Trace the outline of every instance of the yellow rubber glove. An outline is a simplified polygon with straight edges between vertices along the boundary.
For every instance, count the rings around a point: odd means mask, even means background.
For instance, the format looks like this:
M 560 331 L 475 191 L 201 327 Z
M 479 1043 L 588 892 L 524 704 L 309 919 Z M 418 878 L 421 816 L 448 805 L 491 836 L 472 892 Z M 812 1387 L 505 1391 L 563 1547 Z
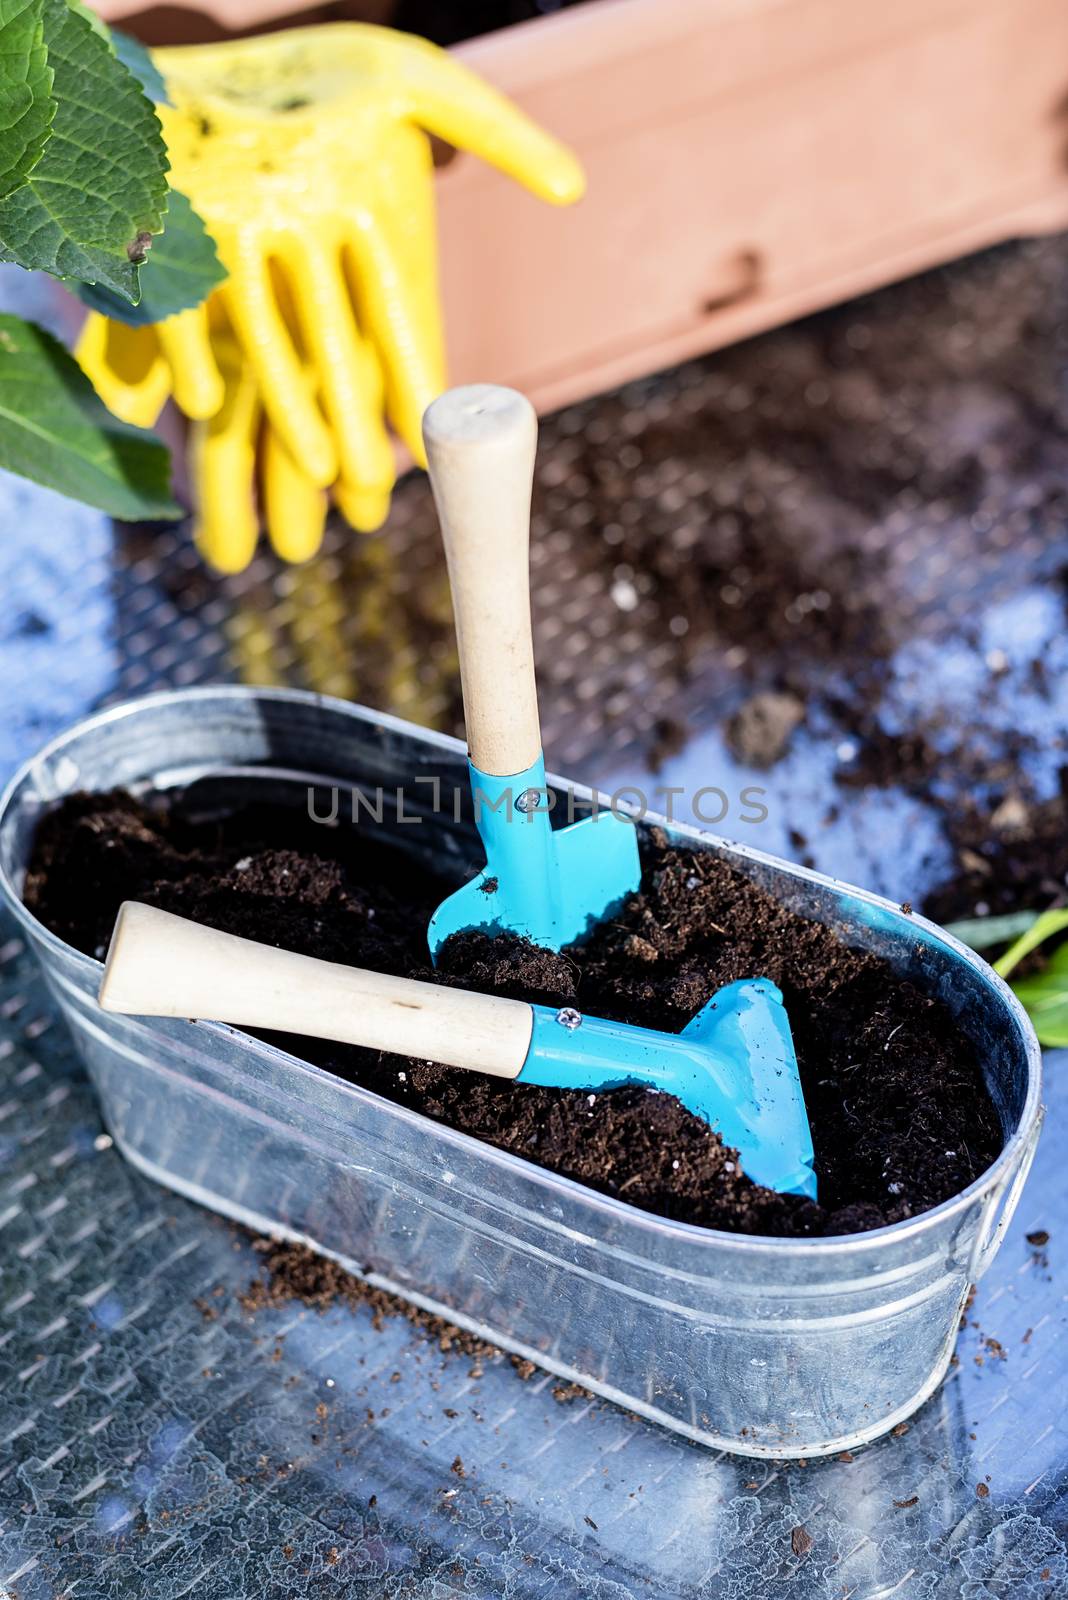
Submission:
M 199 368 L 204 378 L 198 391 L 187 376 L 190 352 L 198 348 L 199 334 L 183 337 L 182 326 L 201 312 L 185 313 L 156 326 L 137 328 L 94 314 L 86 321 L 76 355 L 112 411 L 134 424 L 151 427 L 175 384 L 175 398 L 190 419 L 188 447 L 194 500 L 194 539 L 205 558 L 220 571 L 236 574 L 249 565 L 257 545 L 259 520 L 266 523 L 275 552 L 290 562 L 306 561 L 318 551 L 325 527 L 327 496 L 293 458 L 267 419 L 254 373 L 244 359 L 215 297 L 208 305 L 207 337 L 212 363 Z M 351 526 L 367 532 L 379 526 L 388 512 L 390 484 L 383 493 L 338 479 L 329 493 Z M 373 369 L 367 375 L 368 391 L 377 396 L 381 409 L 382 379 Z M 168 350 L 177 346 L 184 361 L 168 360 Z M 305 370 L 305 381 L 313 394 L 311 373 Z
M 437 280 L 430 133 L 484 158 L 549 202 L 570 204 L 584 189 L 581 169 L 568 151 L 447 53 L 413 36 L 368 25 L 340 23 L 227 43 L 155 51 L 173 105 L 159 107 L 175 187 L 187 195 L 211 232 L 229 276 L 203 306 L 150 328 L 132 329 L 91 314 L 77 356 L 103 399 L 118 415 L 142 424 L 153 422 L 169 395 L 195 423 L 192 450 L 200 548 L 213 566 L 236 572 L 248 564 L 257 538 L 250 488 L 259 472 L 264 513 L 275 548 L 289 560 L 305 559 L 319 545 L 328 486 L 344 515 L 357 527 L 372 528 L 384 521 L 395 473 L 386 417 L 422 463 L 421 414 L 446 385 Z

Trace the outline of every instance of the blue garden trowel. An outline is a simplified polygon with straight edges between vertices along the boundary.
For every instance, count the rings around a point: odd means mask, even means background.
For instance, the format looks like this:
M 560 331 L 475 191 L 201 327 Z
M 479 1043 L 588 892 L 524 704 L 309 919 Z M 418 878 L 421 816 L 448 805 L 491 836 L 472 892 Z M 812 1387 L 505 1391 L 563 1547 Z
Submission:
M 640 865 L 634 825 L 610 809 L 554 831 L 541 746 L 530 619 L 528 562 L 530 504 L 537 436 L 537 417 L 525 397 L 505 387 L 478 385 L 450 390 L 429 406 L 422 423 L 430 476 L 442 530 L 454 602 L 476 824 L 486 852 L 486 868 L 437 907 L 429 926 L 432 959 L 451 935 L 470 930 L 517 934 L 554 951 L 581 939 L 640 885 Z M 561 1018 L 578 1013 L 535 1010 L 531 1052 L 520 1072 L 520 1080 L 592 1090 L 639 1080 L 670 1090 L 744 1152 L 745 1170 L 767 1186 L 814 1195 L 812 1144 L 789 1026 L 779 991 L 766 980 L 748 980 L 720 991 L 678 1037 L 586 1018 L 574 1025 L 585 1032 L 561 1044 Z
M 670 1093 L 719 1131 L 725 1144 L 739 1151 L 744 1172 L 757 1183 L 782 1192 L 816 1197 L 813 1150 L 789 1029 L 779 990 L 767 980 L 742 980 L 720 989 L 678 1035 L 583 1015 L 570 1007 L 558 1009 L 353 968 L 249 941 L 145 905 L 128 902 L 119 913 L 99 999 L 106 1010 L 143 1015 L 200 1018 L 320 1037 L 416 1057 L 524 1083 L 597 1092 L 633 1083 Z
M 449 390 L 429 407 L 422 422 L 430 475 L 442 529 L 454 604 L 469 751 L 469 771 L 476 824 L 486 852 L 486 868 L 440 905 L 430 921 L 429 944 L 434 961 L 449 936 L 467 930 L 516 934 L 554 951 L 581 938 L 639 886 L 641 870 L 634 824 L 609 809 L 553 830 L 541 743 L 530 619 L 528 560 L 530 505 L 538 422 L 529 401 L 513 390 L 487 384 Z

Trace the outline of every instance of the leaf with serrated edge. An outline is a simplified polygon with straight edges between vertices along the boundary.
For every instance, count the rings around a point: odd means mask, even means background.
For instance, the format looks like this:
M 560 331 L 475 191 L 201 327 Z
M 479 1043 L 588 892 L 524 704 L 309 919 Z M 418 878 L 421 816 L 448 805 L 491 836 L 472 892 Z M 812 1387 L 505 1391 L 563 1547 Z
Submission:
M 53 72 L 49 64 L 43 24 L 43 0 L 0 0 L 0 200 L 24 183 L 42 155 L 57 108 L 52 92 Z
M 117 29 L 111 29 L 110 34 L 112 46 L 117 57 L 126 66 L 141 85 L 148 98 L 157 104 L 170 105 L 165 83 L 148 50 L 140 41 Z
M 150 432 L 125 424 L 108 412 L 71 356 L 48 332 L 8 314 L 0 314 L 0 465 L 123 520 L 174 519 L 183 514 L 170 495 L 170 462 L 166 447 Z
M 89 4 L 83 3 L 83 0 L 66 0 L 67 4 L 84 18 L 98 35 L 110 43 L 112 39 L 112 31 L 104 20 Z
M 167 192 L 167 163 L 158 118 L 136 80 L 84 18 L 63 0 L 43 0 L 45 36 L 57 110 L 43 155 L 25 183 L 0 203 L 0 257 L 30 269 L 42 269 L 60 277 L 105 284 L 135 304 L 139 297 L 138 260 L 150 236 L 161 231 Z
M 76 284 L 71 285 L 86 305 L 112 318 L 137 326 L 156 323 L 201 303 L 227 275 L 219 261 L 214 244 L 203 223 L 185 196 L 172 189 L 166 216 L 164 233 L 153 245 L 150 255 L 141 269 L 141 298 L 137 306 L 132 306 L 109 290 L 96 285 Z

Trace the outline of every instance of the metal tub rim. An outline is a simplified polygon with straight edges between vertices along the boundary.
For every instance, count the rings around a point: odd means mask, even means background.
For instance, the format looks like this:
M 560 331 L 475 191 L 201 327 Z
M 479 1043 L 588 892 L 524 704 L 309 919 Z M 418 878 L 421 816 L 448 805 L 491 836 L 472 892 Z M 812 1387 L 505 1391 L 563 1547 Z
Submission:
M 980 956 L 929 920 L 911 912 L 908 921 L 965 961 L 997 995 L 1017 1030 L 1027 1081 L 1018 1123 L 993 1162 L 966 1188 L 918 1216 L 863 1232 L 802 1238 L 736 1233 L 666 1218 L 594 1189 L 401 1105 L 257 1038 L 256 1045 L 287 1066 L 327 1078 L 359 1100 L 367 1096 L 408 1121 L 431 1127 L 448 1144 L 477 1149 L 483 1159 L 570 1196 L 604 1215 L 692 1245 L 707 1240 L 718 1248 L 794 1260 L 811 1256 L 828 1264 L 837 1256 L 862 1250 L 881 1251 L 889 1244 L 914 1239 L 962 1214 L 979 1198 L 1000 1191 L 1022 1186 L 1041 1124 L 1042 1052 L 1028 1016 L 1009 987 Z M 0 828 L 21 788 L 41 765 L 61 755 L 65 746 L 93 732 L 153 708 L 192 702 L 225 704 L 256 700 L 327 708 L 421 742 L 465 763 L 467 747 L 456 737 L 428 730 L 399 717 L 335 697 L 295 688 L 218 685 L 159 691 L 120 702 L 83 718 L 52 738 L 17 769 L 0 796 Z M 822 888 L 847 892 L 862 902 L 900 916 L 900 908 L 886 898 L 750 846 L 647 812 L 643 820 L 699 847 L 713 846 Z M 102 971 L 102 963 L 78 951 L 50 931 L 29 911 L 0 859 L 0 897 L 31 939 L 80 965 L 85 972 Z M 590 797 L 590 788 L 551 773 L 549 783 L 572 788 L 577 796 Z M 976 1257 L 984 1254 L 1003 1217 L 995 1219 L 976 1247 Z M 196 1027 L 224 1035 L 244 1034 L 221 1023 L 195 1023 Z

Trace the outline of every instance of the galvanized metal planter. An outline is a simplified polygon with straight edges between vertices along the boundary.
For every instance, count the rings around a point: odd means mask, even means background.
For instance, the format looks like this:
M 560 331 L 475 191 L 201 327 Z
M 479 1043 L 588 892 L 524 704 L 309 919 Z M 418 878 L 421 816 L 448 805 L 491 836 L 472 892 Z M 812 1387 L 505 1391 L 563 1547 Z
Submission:
M 462 867 L 478 858 L 474 827 L 433 806 L 435 777 L 447 795 L 467 787 L 462 745 L 362 708 L 293 691 L 220 688 L 160 694 L 92 717 L 55 741 L 16 776 L 0 805 L 0 893 L 20 922 L 84 1056 L 115 1141 L 132 1162 L 159 1182 L 260 1230 L 306 1240 L 376 1283 L 704 1444 L 761 1457 L 815 1456 L 857 1446 L 893 1427 L 934 1390 L 947 1370 L 963 1300 L 996 1251 L 1026 1177 L 1040 1126 L 1040 1052 L 1024 1012 L 984 963 L 921 919 L 822 876 L 681 826 L 668 825 L 680 842 L 723 853 L 786 902 L 881 955 L 946 1003 L 977 1042 L 1006 1137 L 1002 1153 L 986 1173 L 959 1196 L 910 1221 L 861 1235 L 805 1241 L 731 1235 L 654 1217 L 438 1124 L 225 1026 L 105 1016 L 94 1003 L 101 968 L 48 933 L 21 905 L 19 889 L 34 825 L 43 811 L 71 789 L 187 783 L 287 784 L 301 804 L 309 783 L 367 790 L 405 791 L 405 812 L 419 823 L 385 822 L 391 842 L 425 860 Z

